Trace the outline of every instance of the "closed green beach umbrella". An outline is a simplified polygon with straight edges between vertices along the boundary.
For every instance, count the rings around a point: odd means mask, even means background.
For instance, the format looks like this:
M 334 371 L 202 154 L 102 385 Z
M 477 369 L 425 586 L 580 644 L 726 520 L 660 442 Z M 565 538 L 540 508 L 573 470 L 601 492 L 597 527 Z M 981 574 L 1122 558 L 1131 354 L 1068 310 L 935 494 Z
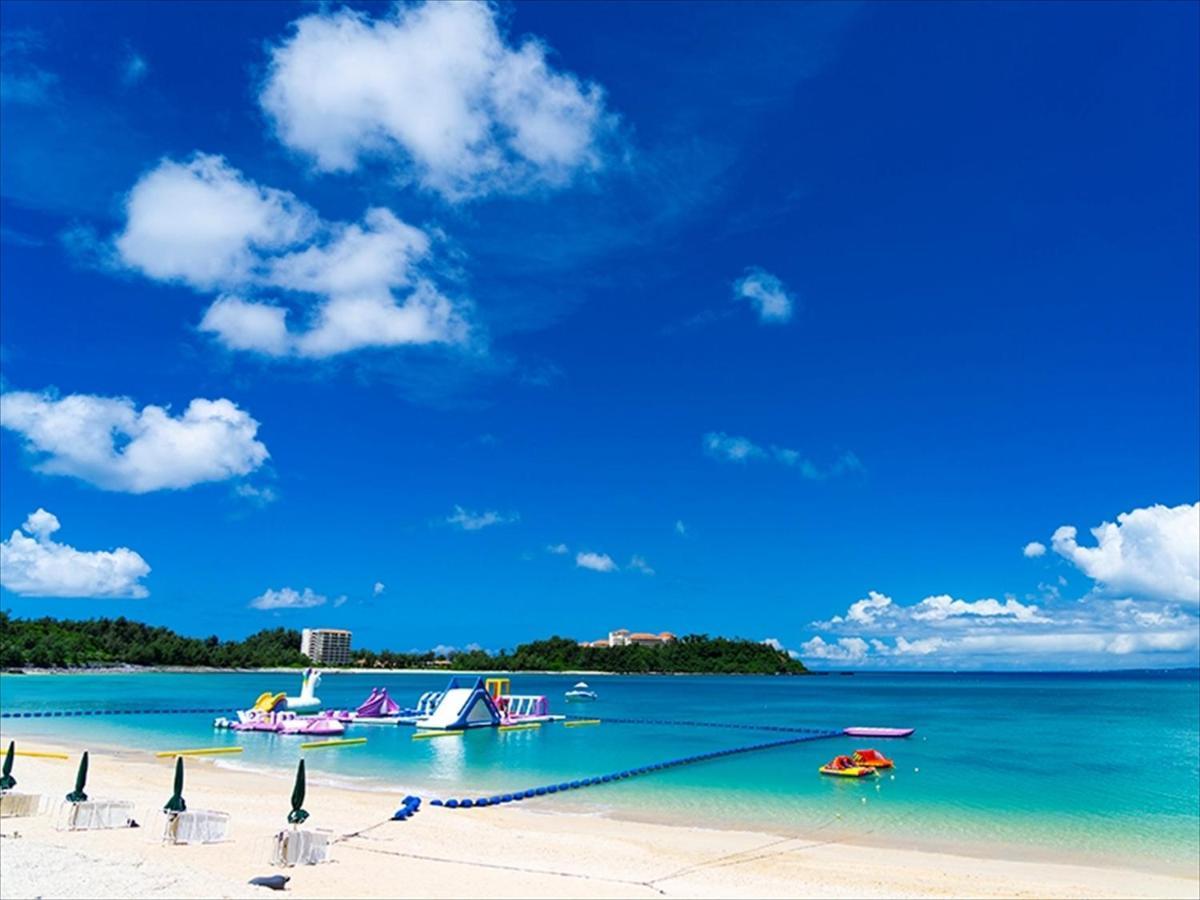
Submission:
M 302 808 L 305 796 L 306 787 L 305 768 L 305 763 L 302 758 L 299 763 L 291 799 L 292 809 L 287 818 L 288 824 L 302 824 L 310 814 Z
M 89 799 L 84 791 L 86 784 L 88 768 L 88 753 L 86 750 L 82 756 L 76 778 L 74 791 L 66 795 L 66 799 L 71 802 L 82 802 Z
M 182 812 L 186 810 L 186 804 L 182 794 L 184 782 L 184 766 L 183 757 L 176 757 L 176 763 L 174 777 L 174 792 L 165 805 L 164 810 L 170 812 Z
M 15 787 L 17 783 L 15 779 L 11 774 L 15 750 L 15 741 L 10 741 L 4 758 L 2 770 L 0 770 L 0 790 L 10 790 Z

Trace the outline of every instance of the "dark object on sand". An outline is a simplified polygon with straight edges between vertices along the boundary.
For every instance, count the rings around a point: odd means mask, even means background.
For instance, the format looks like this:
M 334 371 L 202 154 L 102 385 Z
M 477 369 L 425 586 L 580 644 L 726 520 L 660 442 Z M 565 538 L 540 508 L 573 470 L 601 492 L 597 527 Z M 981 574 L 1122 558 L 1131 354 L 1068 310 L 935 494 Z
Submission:
M 88 769 L 89 754 L 86 750 L 82 755 L 76 778 L 74 791 L 66 795 L 66 800 L 75 803 L 85 802 L 88 798 L 85 791 Z
M 261 886 L 269 888 L 273 890 L 286 890 L 286 885 L 290 880 L 290 876 L 276 874 L 268 876 L 261 876 L 250 879 L 249 884 L 257 886 Z

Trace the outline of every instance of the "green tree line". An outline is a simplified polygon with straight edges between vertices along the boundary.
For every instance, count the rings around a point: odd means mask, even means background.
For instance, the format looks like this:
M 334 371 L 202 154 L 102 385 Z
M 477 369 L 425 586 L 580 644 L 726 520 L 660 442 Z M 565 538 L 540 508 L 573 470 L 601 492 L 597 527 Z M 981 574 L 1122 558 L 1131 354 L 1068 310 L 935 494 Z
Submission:
M 664 644 L 603 647 L 581 646 L 574 640 L 557 636 L 520 645 L 511 653 L 503 651 L 495 655 L 480 650 L 451 654 L 454 669 L 493 669 L 505 671 L 544 670 L 552 671 L 582 670 L 618 673 L 766 674 L 804 674 L 807 670 L 801 662 L 770 646 L 756 641 L 697 635 L 688 635 Z
M 260 631 L 240 641 L 221 641 L 217 637 L 191 638 L 179 635 L 167 628 L 151 626 L 121 618 L 67 621 L 50 618 L 21 619 L 0 611 L 0 667 L 74 667 L 99 664 L 206 666 L 221 668 L 240 668 L 308 665 L 308 660 L 299 653 L 300 632 L 281 628 Z
M 167 628 L 151 626 L 121 618 L 67 621 L 50 618 L 20 619 L 0 611 L 0 668 L 36 667 L 41 668 L 115 664 L 252 668 L 308 665 L 308 659 L 299 653 L 300 633 L 293 629 L 265 629 L 240 641 L 184 637 Z M 482 650 L 452 652 L 447 659 L 439 659 L 433 652 L 413 653 L 354 651 L 352 665 L 380 669 L 433 667 L 456 670 L 545 671 L 587 670 L 617 673 L 804 674 L 803 663 L 772 647 L 755 641 L 690 634 L 670 643 L 652 646 L 596 647 L 580 646 L 575 640 L 556 636 L 492 654 Z

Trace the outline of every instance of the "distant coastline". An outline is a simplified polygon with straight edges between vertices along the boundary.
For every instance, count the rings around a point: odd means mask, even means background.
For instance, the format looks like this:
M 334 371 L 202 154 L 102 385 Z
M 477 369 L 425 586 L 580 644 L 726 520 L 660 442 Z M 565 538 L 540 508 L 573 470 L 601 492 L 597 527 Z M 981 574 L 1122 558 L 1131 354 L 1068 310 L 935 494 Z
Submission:
M 697 676 L 744 677 L 760 673 L 648 672 L 609 672 L 600 670 L 506 669 L 431 667 L 393 668 L 333 667 L 321 669 L 323 675 L 376 675 L 399 674 L 426 675 L 473 673 L 483 675 L 559 675 L 568 677 L 645 676 Z M 17 676 L 74 675 L 190 674 L 296 674 L 302 671 L 302 666 L 241 667 L 105 665 L 92 667 L 13 667 L 0 670 L 0 674 Z M 817 671 L 809 670 L 798 674 L 818 676 L 853 675 L 853 672 Z
M 777 644 L 740 638 L 713 637 L 703 634 L 650 636 L 651 642 L 629 641 L 622 644 L 601 646 L 556 635 L 492 653 L 483 649 L 399 652 L 348 649 L 349 632 L 336 632 L 344 640 L 334 664 L 323 660 L 324 652 L 302 651 L 306 637 L 294 629 L 275 628 L 261 631 L 240 640 L 184 636 L 162 626 L 153 626 L 120 617 L 115 619 L 64 620 L 55 618 L 21 619 L 0 611 L 0 671 L 132 671 L 132 667 L 167 667 L 166 671 L 290 670 L 314 665 L 329 670 L 464 672 L 659 673 L 789 675 L 808 674 L 804 664 Z

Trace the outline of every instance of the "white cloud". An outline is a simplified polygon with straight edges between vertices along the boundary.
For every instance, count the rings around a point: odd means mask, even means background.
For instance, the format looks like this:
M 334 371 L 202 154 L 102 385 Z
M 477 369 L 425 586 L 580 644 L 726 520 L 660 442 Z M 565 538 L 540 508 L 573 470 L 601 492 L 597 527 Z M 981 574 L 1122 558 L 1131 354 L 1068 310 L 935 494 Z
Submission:
M 569 549 L 567 545 L 562 543 L 554 544 L 546 546 L 547 552 L 556 555 L 565 555 L 569 553 Z
M 801 644 L 800 653 L 802 659 L 810 659 L 857 662 L 865 658 L 869 649 L 866 641 L 858 637 L 842 638 L 833 643 L 828 643 L 818 636 L 811 639 Z
M 234 492 L 237 496 L 245 499 L 260 507 L 264 507 L 278 500 L 278 494 L 272 487 L 268 486 L 259 487 L 248 483 L 241 483 L 234 488 Z
M 970 602 L 945 595 L 938 595 L 925 598 L 909 611 L 911 618 L 918 621 L 931 621 L 942 622 L 959 617 L 996 618 L 1008 618 L 1017 622 L 1046 622 L 1051 620 L 1039 614 L 1037 606 L 1023 604 L 1010 597 L 1003 603 L 991 598 Z
M 1005 621 L 1016 623 L 1038 623 L 1051 621 L 1041 614 L 1037 605 L 1023 603 L 1009 596 L 1003 603 L 992 598 L 969 601 L 954 598 L 949 595 L 932 595 L 911 606 L 899 606 L 887 595 L 871 590 L 866 597 L 852 603 L 844 615 L 836 615 L 827 621 L 813 622 L 813 627 L 829 630 L 893 630 L 900 626 L 918 623 L 928 626 L 952 627 L 964 622 L 983 624 Z
M 378 596 L 384 593 L 385 589 L 385 585 L 381 582 L 377 581 L 373 587 L 373 595 Z
M 993 634 L 975 634 L 951 638 L 931 637 L 911 641 L 899 636 L 891 647 L 883 641 L 872 641 L 872 648 L 881 656 L 931 656 L 956 663 L 966 660 L 991 662 L 995 658 L 1007 665 L 1029 665 L 1033 656 L 1043 661 L 1062 660 L 1102 660 L 1106 657 L 1121 657 L 1139 653 L 1185 652 L 1196 648 L 1198 639 L 1194 629 L 1173 631 L 1111 632 L 1059 631 L 1024 634 L 1005 632 Z
M 779 324 L 787 322 L 792 318 L 794 301 L 780 280 L 775 276 L 757 267 L 749 267 L 745 275 L 734 283 L 733 287 L 735 298 L 749 301 L 754 307 L 763 323 Z
M 1117 515 L 1117 523 L 1105 522 L 1090 530 L 1097 542 L 1095 547 L 1082 546 L 1077 541 L 1077 529 L 1072 526 L 1062 526 L 1054 532 L 1051 543 L 1054 551 L 1070 561 L 1096 582 L 1097 593 L 1108 596 L 1125 596 L 1200 604 L 1200 503 L 1170 507 L 1156 505 Z
M 111 551 L 80 551 L 70 546 L 54 542 L 50 536 L 61 527 L 56 516 L 40 508 L 27 518 L 21 530 L 14 530 L 9 539 L 0 543 L 0 585 L 21 596 L 39 597 L 140 598 L 148 596 L 148 591 L 139 581 L 150 572 L 150 567 L 140 555 L 129 548 L 121 547 Z
M 126 199 L 126 227 L 115 239 L 116 263 L 160 281 L 180 282 L 202 292 L 220 292 L 201 320 L 199 330 L 213 334 L 228 349 L 279 357 L 323 358 L 363 348 L 431 344 L 465 344 L 470 336 L 469 303 L 452 301 L 425 270 L 432 264 L 433 238 L 383 208 L 368 208 L 361 223 L 327 222 L 289 193 L 257 185 L 218 156 L 197 154 L 184 164 L 166 159 L 139 180 Z M 300 314 L 289 319 L 293 306 Z
M 180 416 L 172 416 L 167 408 L 147 404 L 139 411 L 131 399 L 72 394 L 59 399 L 47 394 L 11 392 L 0 395 L 0 425 L 23 436 L 28 450 L 42 456 L 35 468 L 42 473 L 77 477 L 105 490 L 140 493 L 163 489 L 181 489 L 205 482 L 225 480 L 253 472 L 268 458 L 267 448 L 255 438 L 259 423 L 230 400 L 193 399 Z
M 598 572 L 611 572 L 616 571 L 618 567 L 612 559 L 606 554 L 591 552 L 581 552 L 576 555 L 576 566 Z
M 279 590 L 268 589 L 262 594 L 250 601 L 249 607 L 261 610 L 314 608 L 325 604 L 329 601 L 326 596 L 314 593 L 310 588 L 305 588 L 302 592 L 286 587 Z
M 1037 541 L 1033 541 L 1026 544 L 1023 550 L 1023 555 L 1028 558 L 1035 558 L 1043 556 L 1047 549 L 1045 545 Z
M 290 193 L 259 186 L 228 165 L 221 156 L 197 154 L 184 164 L 166 158 L 137 182 L 125 200 L 126 227 L 114 240 L 122 262 L 156 280 L 179 281 L 201 290 L 247 283 L 259 262 L 257 253 L 285 248 L 309 236 L 316 229 L 317 215 Z
M 232 350 L 251 351 L 270 356 L 285 356 L 293 350 L 293 340 L 286 323 L 288 309 L 270 304 L 244 300 L 234 295 L 224 295 L 217 298 L 206 311 L 199 325 L 199 330 L 216 335 L 224 346 Z
M 892 598 L 872 590 L 868 592 L 868 596 L 851 604 L 846 615 L 846 620 L 862 625 L 872 624 L 880 613 L 891 608 L 893 603 Z
M 744 437 L 728 435 L 722 432 L 709 432 L 703 436 L 703 446 L 707 453 L 714 458 L 736 462 L 742 462 L 766 457 L 766 453 L 763 448 Z
M 332 601 L 332 605 L 334 608 L 338 608 L 344 605 L 348 601 L 348 597 L 345 595 L 340 595 Z
M 518 47 L 508 46 L 499 28 L 495 7 L 482 3 L 428 3 L 395 6 L 391 14 L 377 19 L 349 9 L 317 12 L 295 21 L 291 35 L 272 49 L 268 74 L 259 99 L 282 143 L 310 157 L 318 169 L 331 172 L 355 170 L 364 159 L 381 158 L 393 164 L 400 175 L 455 201 L 496 191 L 524 191 L 539 185 L 558 186 L 603 164 L 601 144 L 613 130 L 614 118 L 605 112 L 602 89 L 549 66 L 546 46 L 530 37 Z
M 764 447 L 743 436 L 729 435 L 723 432 L 707 432 L 701 441 L 705 452 L 714 459 L 740 463 L 759 460 L 770 460 L 798 471 L 804 478 L 815 480 L 864 470 L 863 465 L 856 455 L 849 451 L 844 452 L 827 467 L 821 467 L 796 450 L 775 445 Z
M 681 536 L 687 536 L 688 532 L 687 526 L 685 524 L 682 520 L 676 520 L 674 527 L 676 533 Z
M 445 523 L 457 526 L 466 531 L 475 531 L 495 525 L 506 524 L 518 521 L 520 517 L 516 514 L 503 514 L 494 510 L 487 510 L 480 512 L 471 511 L 456 505 L 452 514 L 445 519 Z
M 633 555 L 627 568 L 640 572 L 645 575 L 656 575 L 655 570 L 648 564 L 644 558 L 638 555 Z

